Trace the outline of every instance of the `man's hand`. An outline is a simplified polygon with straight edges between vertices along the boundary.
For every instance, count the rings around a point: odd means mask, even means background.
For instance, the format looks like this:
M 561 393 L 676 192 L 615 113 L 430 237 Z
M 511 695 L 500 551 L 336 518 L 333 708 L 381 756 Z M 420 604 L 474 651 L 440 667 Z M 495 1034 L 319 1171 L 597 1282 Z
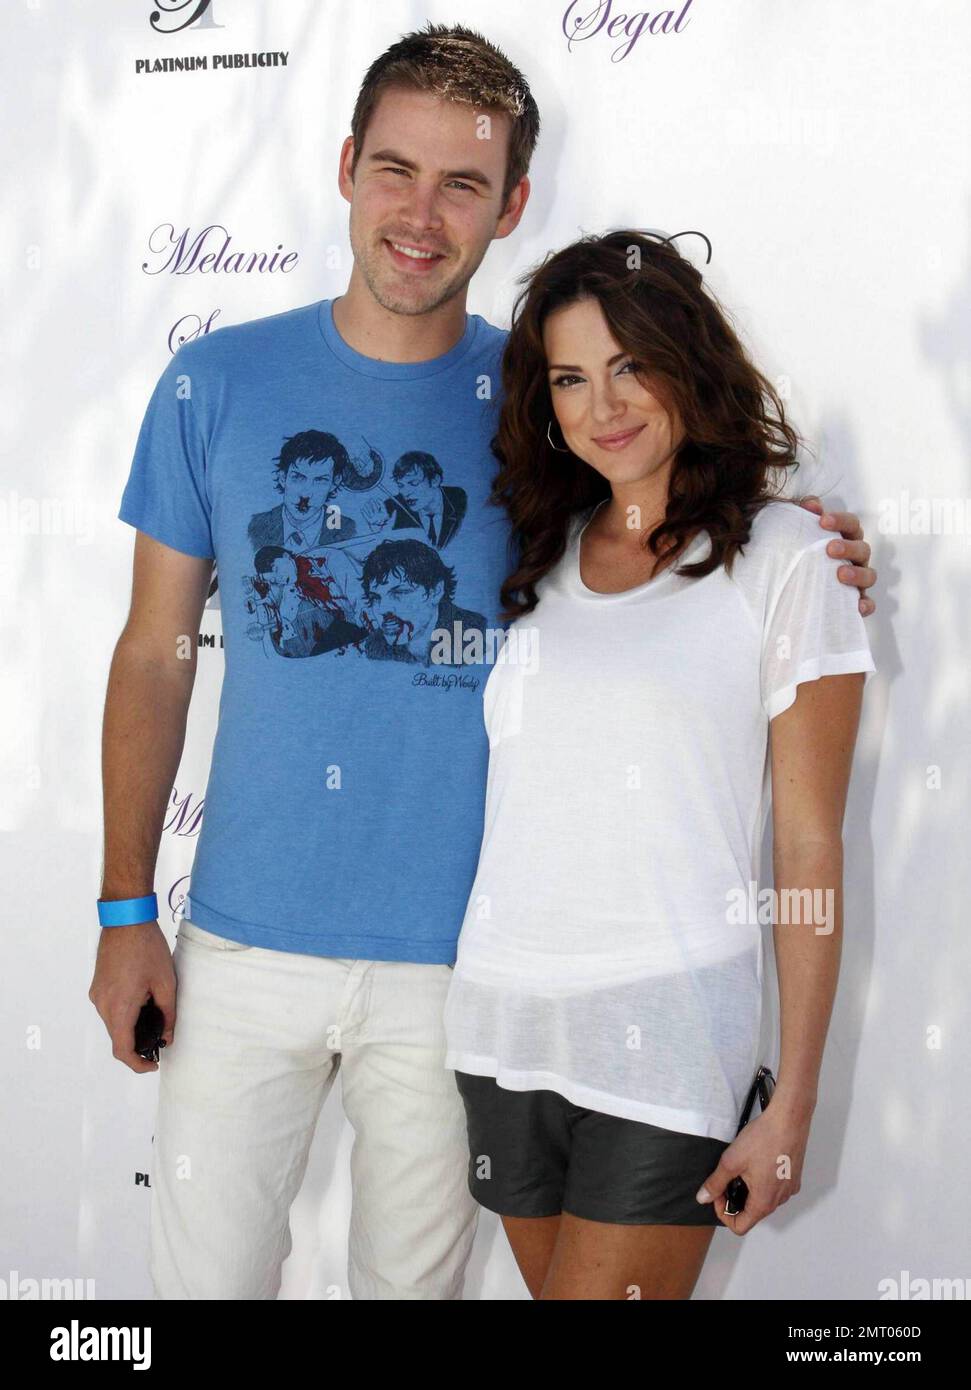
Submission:
M 157 1071 L 159 1064 L 140 1057 L 135 1050 L 134 1029 L 141 1007 L 152 997 L 164 1016 L 162 1039 L 167 1046 L 172 1041 L 176 1014 L 176 978 L 170 948 L 157 921 L 120 927 L 102 928 L 94 976 L 88 996 L 104 1022 L 113 1044 L 113 1056 L 136 1072 Z
M 826 512 L 819 498 L 814 496 L 795 499 L 798 504 L 820 516 L 820 525 L 827 529 L 837 531 L 842 538 L 831 541 L 827 547 L 827 553 L 846 562 L 838 568 L 837 575 L 839 580 L 860 590 L 859 611 L 865 617 L 875 612 L 875 603 L 865 592 L 875 584 L 877 576 L 876 571 L 868 566 L 872 549 L 865 539 L 859 519 L 855 514 L 847 512 Z

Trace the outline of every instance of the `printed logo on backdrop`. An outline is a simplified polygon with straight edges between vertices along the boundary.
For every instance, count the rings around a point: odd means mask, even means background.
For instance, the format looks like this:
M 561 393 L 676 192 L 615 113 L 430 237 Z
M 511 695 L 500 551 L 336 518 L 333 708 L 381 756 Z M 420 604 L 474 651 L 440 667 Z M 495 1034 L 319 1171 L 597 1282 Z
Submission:
M 193 234 L 187 226 L 178 233 L 173 223 L 161 223 L 149 234 L 149 253 L 157 259 L 154 265 L 147 259 L 141 263 L 142 272 L 153 276 L 165 272 L 182 275 L 214 273 L 235 274 L 287 274 L 295 268 L 300 254 L 294 250 L 283 253 L 283 244 L 279 243 L 271 253 L 263 249 L 250 250 L 233 246 L 231 233 L 223 224 L 210 224 Z
M 176 788 L 172 789 L 170 812 L 163 823 L 163 830 L 180 837 L 190 837 L 197 836 L 201 827 L 204 805 L 204 798 L 197 798 L 190 791 L 180 796 Z
M 571 0 L 563 15 L 562 29 L 571 51 L 575 43 L 593 40 L 606 47 L 613 43 L 614 47 L 609 50 L 611 62 L 622 62 L 632 51 L 641 38 L 681 34 L 690 22 L 688 15 L 694 0 L 686 0 L 680 10 L 672 9 L 628 13 L 612 0 Z
M 225 27 L 216 23 L 211 0 L 156 0 L 157 8 L 152 9 L 149 19 L 152 28 L 163 34 L 169 34 L 181 31 L 193 24 L 198 24 L 200 28 L 210 29 Z
M 663 240 L 670 243 L 683 237 L 696 237 L 701 239 L 705 243 L 706 251 L 705 264 L 710 264 L 712 257 L 712 243 L 705 233 L 697 230 L 686 230 L 680 233 L 672 234 L 662 238 Z
M 265 50 L 252 52 L 229 52 L 210 54 L 187 54 L 174 57 L 138 58 L 135 64 L 136 74 L 157 74 L 179 72 L 222 72 L 237 69 L 287 67 L 289 52 Z M 216 20 L 212 0 L 156 0 L 147 15 L 151 29 L 161 37 L 170 37 L 192 28 L 201 33 L 213 33 L 226 27 Z
M 166 900 L 170 915 L 170 920 L 174 923 L 183 917 L 190 918 L 189 891 L 191 874 L 183 874 L 173 882 L 166 896 Z

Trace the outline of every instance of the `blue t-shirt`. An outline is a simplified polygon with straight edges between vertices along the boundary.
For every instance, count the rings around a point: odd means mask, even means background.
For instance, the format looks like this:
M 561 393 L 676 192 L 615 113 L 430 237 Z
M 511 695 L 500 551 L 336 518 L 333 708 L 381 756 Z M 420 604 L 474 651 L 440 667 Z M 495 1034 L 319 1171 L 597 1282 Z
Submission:
M 497 425 L 503 331 L 470 314 L 461 341 L 437 359 L 401 364 L 363 356 L 339 337 L 328 300 L 211 332 L 180 347 L 163 372 L 148 404 L 118 516 L 179 552 L 216 560 L 226 662 L 211 769 L 185 915 L 203 928 L 247 944 L 328 956 L 451 964 L 481 842 L 488 750 L 481 695 L 503 632 L 498 589 L 515 561 L 506 513 L 486 501 L 497 466 L 489 446 Z

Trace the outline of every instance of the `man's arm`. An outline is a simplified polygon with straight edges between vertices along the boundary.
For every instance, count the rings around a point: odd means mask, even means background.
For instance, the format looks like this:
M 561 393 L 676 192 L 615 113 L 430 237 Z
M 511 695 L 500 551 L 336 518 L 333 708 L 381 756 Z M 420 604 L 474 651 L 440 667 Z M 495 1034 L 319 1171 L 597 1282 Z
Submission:
M 188 709 L 195 678 L 198 630 L 208 591 L 213 561 L 181 553 L 138 531 L 135 542 L 131 608 L 111 662 L 103 723 L 104 865 L 100 897 L 110 899 L 138 897 L 152 892 L 162 827 L 183 747 Z M 134 1048 L 134 1025 L 142 1005 L 152 996 L 164 1014 L 163 1041 L 171 1043 L 175 1019 L 175 976 L 169 946 L 157 922 L 102 929 L 94 977 L 89 994 L 112 1039 L 113 1055 L 137 1072 L 154 1071 L 158 1065 L 139 1057 Z
M 820 516 L 820 526 L 839 534 L 827 547 L 827 554 L 844 561 L 837 571 L 837 578 L 843 583 L 854 586 L 860 591 L 859 611 L 864 618 L 875 612 L 875 603 L 866 593 L 876 582 L 877 572 L 869 566 L 871 548 L 866 541 L 859 518 L 854 513 L 824 510 L 821 500 L 816 495 L 793 499 L 800 505 Z

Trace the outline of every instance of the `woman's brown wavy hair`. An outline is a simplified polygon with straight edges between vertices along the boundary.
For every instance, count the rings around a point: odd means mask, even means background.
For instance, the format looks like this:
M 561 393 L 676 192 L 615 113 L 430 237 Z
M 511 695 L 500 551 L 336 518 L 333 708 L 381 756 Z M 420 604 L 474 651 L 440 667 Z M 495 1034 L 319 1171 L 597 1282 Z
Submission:
M 636 374 L 655 396 L 679 411 L 685 434 L 672 466 L 666 516 L 644 542 L 659 560 L 671 561 L 701 528 L 710 534 L 712 549 L 706 559 L 678 568 L 677 573 L 699 578 L 724 564 L 730 573 L 734 557 L 749 538 L 752 518 L 777 491 L 787 469 L 795 468 L 801 438 L 786 420 L 782 403 L 771 383 L 753 366 L 725 311 L 691 262 L 660 234 L 624 229 L 584 237 L 547 258 L 523 278 L 502 363 L 504 397 L 492 449 L 500 463 L 489 500 L 507 508 L 519 562 L 500 588 L 504 620 L 530 612 L 537 604 L 535 585 L 563 556 L 570 517 L 611 494 L 609 481 L 577 456 L 552 448 L 546 432 L 558 433 L 552 406 L 542 328 L 549 312 L 588 296 L 597 299 L 616 343 L 639 364 Z

